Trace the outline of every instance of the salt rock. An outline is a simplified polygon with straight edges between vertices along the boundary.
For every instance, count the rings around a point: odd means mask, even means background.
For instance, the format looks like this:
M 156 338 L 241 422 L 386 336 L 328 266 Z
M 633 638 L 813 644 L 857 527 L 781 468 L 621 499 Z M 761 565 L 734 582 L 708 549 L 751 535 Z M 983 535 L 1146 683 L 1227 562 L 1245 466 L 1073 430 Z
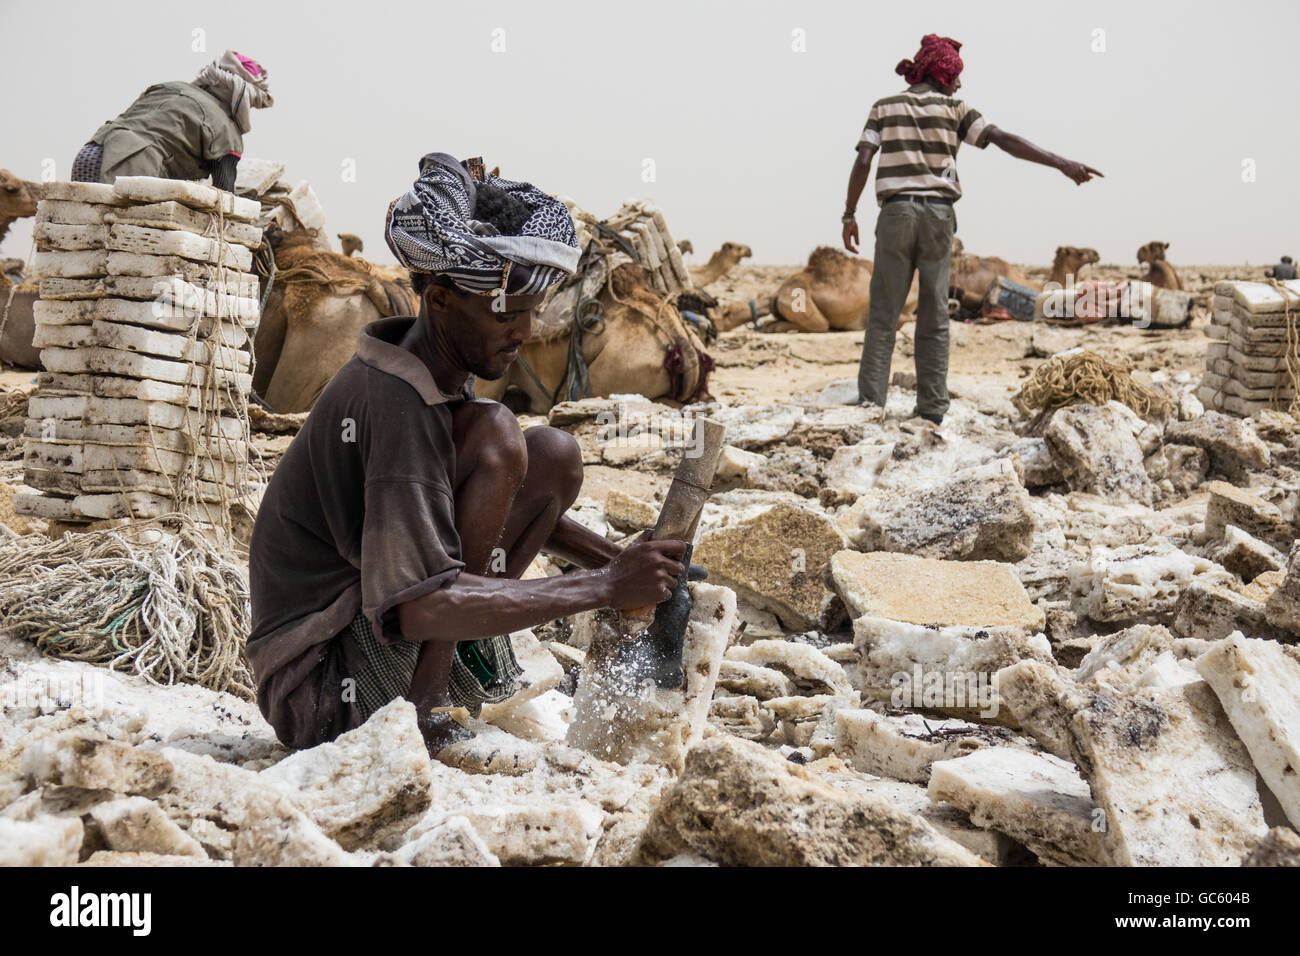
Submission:
M 1091 788 L 1094 803 L 1103 811 L 1104 845 L 1111 865 L 1235 865 L 1266 828 L 1250 756 L 1230 725 L 1212 690 L 1203 682 L 1157 691 L 1138 690 L 1126 696 L 1076 685 L 1063 692 L 1053 674 L 1021 664 L 1012 670 L 1022 679 L 1021 696 L 1045 711 L 1054 708 L 1059 712 L 1046 722 L 1067 726 L 1070 756 Z M 1006 694 L 1006 673 L 999 675 L 999 690 Z M 1049 679 L 1035 688 L 1035 672 Z
M 1005 453 L 1014 466 L 1023 485 L 1027 488 L 1045 487 L 1065 482 L 1065 477 L 1045 440 L 1040 437 L 1026 437 L 1015 442 L 1006 449 Z
M 1300 827 L 1300 744 L 1300 649 L 1284 646 L 1272 641 L 1245 638 L 1241 633 L 1234 633 L 1196 661 L 1196 669 L 1214 690 L 1237 734 L 1244 743 L 1259 773 L 1281 806 L 1292 826 Z
M 1175 605 L 1172 625 L 1174 632 L 1184 638 L 1192 638 L 1207 641 L 1218 641 L 1239 630 L 1254 636 L 1272 639 L 1291 639 L 1287 632 L 1268 622 L 1264 603 L 1230 588 L 1201 582 L 1193 582 L 1182 594 Z
M 933 763 L 959 757 L 980 748 L 1010 743 L 1016 738 L 1004 728 L 990 728 L 958 720 L 928 719 L 913 713 L 878 713 L 872 710 L 840 708 L 835 715 L 835 753 L 860 771 L 922 784 L 928 783 Z
M 799 446 L 780 446 L 769 451 L 762 463 L 749 467 L 746 473 L 746 483 L 753 488 L 789 492 L 805 498 L 818 498 L 823 487 L 821 472 L 822 463 L 812 451 Z
M 1179 595 L 1194 581 L 1229 586 L 1233 577 L 1212 561 L 1190 554 L 1163 541 L 1151 545 L 1129 545 L 1116 548 L 1096 547 L 1085 560 L 1076 563 L 1071 570 L 1071 587 L 1076 608 L 1087 617 L 1097 621 L 1124 622 L 1155 619 L 1170 620 Z
M 435 755 L 440 763 L 469 773 L 498 774 L 511 776 L 524 774 L 536 768 L 542 759 L 542 748 L 537 743 L 521 739 L 477 720 L 470 723 L 473 736 L 446 746 Z
M 1052 661 L 1050 645 L 1042 634 L 1028 635 L 1016 628 L 928 627 L 864 616 L 854 621 L 855 643 L 863 660 L 859 669 L 860 689 L 865 697 L 889 702 L 892 707 L 928 710 L 972 721 L 1006 723 L 1009 718 L 1000 702 L 993 675 L 1001 669 L 1022 660 Z
M 1157 500 L 1180 500 L 1186 497 L 1204 482 L 1209 469 L 1209 455 L 1204 449 L 1182 445 L 1167 445 L 1159 448 L 1144 459 L 1144 467 L 1149 477 L 1155 484 Z
M 826 719 L 827 711 L 845 707 L 856 708 L 861 706 L 860 695 L 856 692 L 837 695 L 794 696 L 783 698 L 774 698 L 764 703 L 777 719 L 781 738 L 791 747 L 812 749 L 813 738 Z
M 230 862 L 213 860 L 205 856 L 163 854 L 146 852 L 120 852 L 100 849 L 76 866 L 101 868 L 110 867 L 191 867 L 230 866 Z
M 931 801 L 924 786 L 904 781 L 885 778 L 857 771 L 836 756 L 832 755 L 807 764 L 806 769 L 836 789 L 852 795 L 864 795 L 886 799 L 898 810 L 918 816 L 942 835 L 992 865 L 1026 865 L 1034 862 L 1034 857 L 1026 848 L 1003 833 L 975 825 L 966 813 L 949 804 Z
M 139 796 L 107 801 L 89 809 L 89 816 L 97 826 L 108 848 L 113 851 L 162 854 L 174 856 L 207 856 L 199 842 L 186 833 L 156 803 Z
M 710 704 L 708 721 L 711 726 L 723 732 L 750 740 L 761 741 L 771 736 L 777 725 L 775 715 L 756 698 L 751 696 L 717 697 Z
M 563 741 L 567 733 L 572 701 L 570 694 L 576 685 L 576 677 L 566 693 L 559 689 L 548 691 L 540 696 L 518 705 L 503 715 L 494 717 L 494 725 L 506 733 L 523 740 L 542 743 Z
M 480 838 L 468 819 L 457 815 L 448 817 L 413 841 L 402 846 L 397 852 L 398 859 L 410 865 L 422 867 L 477 866 L 500 867 L 500 861 Z
M 1021 731 L 1029 735 L 1049 753 L 1063 760 L 1073 761 L 1070 745 L 1069 715 L 1084 705 L 1083 688 L 1063 669 L 1057 665 L 1035 660 L 1024 660 L 997 672 L 995 682 L 1000 701 L 1009 709 Z
M 785 631 L 779 619 L 771 613 L 738 598 L 737 603 L 737 629 L 732 643 L 751 643 L 755 640 L 785 637 Z
M 1283 827 L 1273 827 L 1250 852 L 1242 862 L 1242 866 L 1255 867 L 1300 867 L 1300 835 L 1291 829 Z
M 977 856 L 943 836 L 918 816 L 903 812 L 882 796 L 846 794 L 818 779 L 814 774 L 751 742 L 719 736 L 695 746 L 688 755 L 682 775 L 663 792 L 638 848 L 638 861 L 651 864 L 689 853 L 726 865 L 755 866 L 852 865 L 981 865 Z
M 1159 656 L 1172 650 L 1174 636 L 1162 625 L 1134 625 L 1107 637 L 1081 661 L 1073 677 L 1080 684 L 1090 684 L 1112 688 L 1122 693 L 1127 691 Z
M 727 650 L 725 656 L 728 661 L 745 663 L 760 668 L 776 671 L 786 676 L 793 685 L 795 692 L 804 695 L 849 693 L 852 689 L 842 666 L 811 645 L 779 640 L 761 640 L 747 646 L 736 646 Z
M 1174 649 L 1162 653 L 1154 659 L 1136 680 L 1132 687 L 1158 691 L 1180 687 L 1200 682 L 1201 678 L 1191 661 L 1175 656 Z
M 1249 470 L 1263 470 L 1270 466 L 1270 454 L 1268 448 L 1256 433 L 1252 423 L 1217 411 L 1207 411 L 1200 417 L 1189 421 L 1171 422 L 1166 429 L 1164 439 L 1168 444 L 1190 445 L 1202 448 L 1209 454 L 1209 466 L 1212 474 L 1237 482 L 1244 481 Z
M 610 524 L 622 531 L 638 531 L 654 527 L 658 518 L 658 509 L 654 504 L 616 489 L 609 492 L 605 501 L 605 515 Z
M 747 481 L 750 469 L 760 468 L 767 460 L 764 456 L 756 452 L 745 451 L 732 445 L 726 445 L 721 452 L 717 468 L 715 472 L 715 479 L 719 481 Z
M 512 633 L 510 637 L 515 656 L 523 671 L 519 678 L 519 689 L 506 700 L 492 704 L 483 704 L 480 717 L 488 723 L 499 723 L 519 707 L 558 687 L 564 678 L 564 671 L 553 655 L 535 636 L 531 630 L 526 629 Z
M 794 681 L 780 670 L 747 662 L 734 656 L 730 659 L 724 659 L 720 667 L 717 682 L 717 686 L 738 695 L 749 695 L 760 701 L 775 697 L 789 696 L 794 693 Z
M 0 866 L 69 866 L 77 863 L 84 837 L 84 826 L 78 817 L 43 816 L 30 821 L 23 821 L 0 818 Z
M 1286 568 L 1276 571 L 1266 571 L 1250 582 L 1240 592 L 1245 596 L 1253 600 L 1264 602 L 1273 594 L 1286 578 Z
M 256 795 L 278 796 L 281 792 L 250 770 L 219 762 L 207 755 L 199 756 L 174 748 L 164 748 L 161 753 L 173 766 L 171 787 L 157 798 L 158 803 L 178 825 L 199 842 L 211 858 L 228 859 L 233 850 L 235 836 L 245 823 L 251 798 Z
M 1212 541 L 1223 541 L 1228 525 L 1234 526 L 1276 547 L 1289 549 L 1294 536 L 1294 529 L 1282 516 L 1277 507 L 1261 497 L 1222 481 L 1213 481 L 1205 484 L 1202 490 L 1209 492 L 1210 496 L 1206 506 L 1204 532 L 1206 539 Z
M 742 496 L 732 492 L 716 496 L 709 505 L 717 507 L 714 527 L 702 526 L 692 560 L 708 568 L 711 582 L 728 586 L 750 604 L 774 614 L 791 630 L 831 629 L 842 617 L 843 607 L 829 585 L 828 567 L 831 556 L 845 547 L 845 540 L 829 517 L 794 494 L 768 493 L 769 497 Z M 724 512 L 732 502 L 743 507 L 731 514 Z
M 1062 865 L 1104 866 L 1107 861 L 1099 825 L 1101 819 L 1090 796 L 1089 787 L 1070 763 L 1052 756 L 1009 747 L 988 747 L 958 758 L 935 762 L 931 768 L 928 791 L 931 800 L 947 802 L 969 814 L 972 822 L 1003 832 L 1026 845 L 1044 862 Z
M 163 756 L 107 739 L 103 734 L 78 731 L 69 732 L 35 741 L 22 752 L 22 770 L 40 784 L 75 787 L 88 790 L 108 790 L 118 793 L 154 796 L 167 789 L 171 782 L 172 766 Z
M 1012 566 L 993 562 L 957 562 L 882 552 L 866 553 L 844 550 L 831 557 L 831 572 L 835 585 L 852 617 L 869 616 L 922 625 L 966 625 L 982 627 L 1014 627 L 1029 631 L 1040 630 L 1044 623 L 1043 611 L 1031 603 Z
M 850 501 L 874 488 L 881 473 L 891 458 L 894 444 L 875 441 L 865 441 L 857 444 L 842 446 L 836 449 L 823 469 L 823 489 L 821 501 L 824 506 Z
M 401 697 L 380 708 L 365 723 L 332 741 L 294 754 L 260 773 L 258 778 L 282 791 L 309 814 L 325 833 L 349 850 L 380 840 L 384 835 L 408 828 L 430 805 L 431 770 L 423 737 L 417 725 L 415 705 Z
M 1060 409 L 1053 413 L 1044 433 L 1044 437 L 1072 489 L 1095 493 L 1107 499 L 1152 505 L 1153 487 L 1144 467 L 1144 453 L 1131 429 L 1129 409 L 1112 400 L 1102 407 L 1081 403 Z
M 1228 524 L 1224 529 L 1222 543 L 1212 556 L 1215 561 L 1247 583 L 1264 572 L 1283 568 L 1286 562 L 1285 556 L 1275 548 L 1245 531 Z
M 1296 546 L 1291 551 L 1284 577 L 1267 598 L 1265 605 L 1266 618 L 1270 624 L 1294 634 L 1300 634 L 1300 546 Z
M 328 837 L 312 819 L 285 796 L 268 789 L 253 794 L 248 801 L 244 823 L 235 836 L 232 857 L 235 866 L 308 866 L 319 867 L 352 865 L 355 861 L 338 843 Z
M 644 761 L 679 769 L 688 749 L 702 737 L 721 664 L 734 621 L 736 596 L 729 588 L 700 582 L 690 584 L 693 604 L 683 646 L 684 687 L 680 689 L 657 688 L 647 681 L 642 685 L 618 663 L 625 625 L 618 613 L 605 608 L 593 618 L 595 629 L 574 697 L 573 714 L 566 738 L 568 745 L 617 763 Z
M 493 805 L 466 808 L 458 812 L 473 828 L 488 851 L 505 866 L 542 865 L 583 865 L 591 859 L 602 831 L 604 815 L 600 809 L 582 801 L 564 803 L 553 802 L 539 805 Z
M 931 487 L 879 498 L 859 516 L 861 523 L 851 539 L 860 550 L 898 552 L 940 559 L 987 559 L 1017 561 L 1030 553 L 1035 525 L 1028 494 L 1008 460 L 1000 459 L 985 466 L 970 469 Z

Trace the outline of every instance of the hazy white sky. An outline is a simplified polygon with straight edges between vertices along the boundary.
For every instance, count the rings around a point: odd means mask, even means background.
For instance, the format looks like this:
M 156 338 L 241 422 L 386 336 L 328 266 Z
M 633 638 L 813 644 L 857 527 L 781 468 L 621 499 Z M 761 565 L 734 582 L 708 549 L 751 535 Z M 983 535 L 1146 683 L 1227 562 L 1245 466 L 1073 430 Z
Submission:
M 1168 240 L 1173 263 L 1273 262 L 1283 253 L 1299 255 L 1300 192 L 1294 82 L 1300 7 L 1294 0 L 1218 2 L 929 2 L 915 6 L 778 0 L 450 3 L 433 0 L 314 2 L 79 2 L 0 0 L 0 87 L 6 91 L 0 166 L 36 180 L 48 158 L 63 179 L 80 144 L 151 83 L 192 76 L 229 46 L 267 65 L 276 106 L 254 113 L 246 155 L 285 160 L 290 181 L 309 180 L 322 200 L 330 231 L 359 233 L 369 259 L 392 262 L 381 233 L 386 204 L 409 186 L 423 152 L 481 155 L 505 174 L 569 196 L 602 217 L 629 197 L 651 197 L 662 207 L 675 237 L 693 239 L 699 262 L 724 239 L 749 243 L 759 263 L 800 263 L 816 244 L 839 243 L 839 218 L 854 145 L 871 102 L 903 87 L 892 67 L 915 51 L 922 33 L 939 32 L 964 42 L 963 96 L 992 122 L 1052 150 L 1102 169 L 1107 178 L 1078 187 L 1053 170 L 1019 162 L 995 149 L 962 148 L 958 163 L 966 196 L 956 208 L 966 250 L 1026 262 L 1048 263 L 1057 244 L 1093 245 L 1107 262 L 1132 263 L 1139 244 Z M 31 220 L 12 229 L 2 254 L 27 255 Z M 859 210 L 868 255 L 875 207 L 869 190 Z M 1253 160 L 1254 182 L 1242 181 L 1245 162 Z M 355 163 L 355 183 L 342 178 L 348 160 Z M 195 51 L 195 31 L 202 31 L 207 51 Z M 644 181 L 650 159 L 656 181 Z

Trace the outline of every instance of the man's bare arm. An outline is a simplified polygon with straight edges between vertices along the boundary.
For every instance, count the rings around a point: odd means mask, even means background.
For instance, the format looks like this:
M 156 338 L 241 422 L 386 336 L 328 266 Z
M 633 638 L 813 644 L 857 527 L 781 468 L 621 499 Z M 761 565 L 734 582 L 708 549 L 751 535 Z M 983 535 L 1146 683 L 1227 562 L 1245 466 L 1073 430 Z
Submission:
M 641 538 L 620 552 L 601 569 L 532 580 L 488 577 L 462 573 L 448 586 L 398 606 L 398 623 L 405 639 L 417 641 L 455 641 L 480 639 L 505 634 L 583 611 L 604 607 L 628 608 L 652 606 L 669 597 L 677 579 L 683 572 L 684 541 L 651 541 Z
M 1066 159 L 1043 149 L 1023 138 L 998 127 L 990 127 L 988 141 L 1016 158 L 1052 167 L 1058 170 L 1078 184 L 1089 181 L 1094 176 L 1100 177 L 1104 175 L 1097 170 L 1078 162 Z
M 603 567 L 624 550 L 616 544 L 586 527 L 566 514 L 560 518 L 552 534 L 542 547 L 543 552 L 559 557 L 581 568 L 592 569 Z
M 854 253 L 858 252 L 859 232 L 855 217 L 857 207 L 862 193 L 869 179 L 871 162 L 877 150 L 876 146 L 867 144 L 860 147 L 850 173 L 843 222 L 843 232 L 842 236 L 845 248 Z

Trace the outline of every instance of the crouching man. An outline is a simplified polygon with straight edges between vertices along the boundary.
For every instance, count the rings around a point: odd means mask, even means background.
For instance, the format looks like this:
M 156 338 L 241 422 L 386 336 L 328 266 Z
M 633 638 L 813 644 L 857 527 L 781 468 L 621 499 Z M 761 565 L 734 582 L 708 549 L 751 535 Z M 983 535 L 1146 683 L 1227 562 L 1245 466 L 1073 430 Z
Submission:
M 331 740 L 398 696 L 413 701 L 431 755 L 459 731 L 441 707 L 478 707 L 511 696 L 521 672 L 507 634 L 584 610 L 649 606 L 666 599 L 683 569 L 684 542 L 639 540 L 624 550 L 565 516 L 583 482 L 580 450 L 571 435 L 546 426 L 523 431 L 505 406 L 473 397 L 473 376 L 497 380 L 512 363 L 548 286 L 576 269 L 579 253 L 571 218 L 564 205 L 531 185 L 483 175 L 481 163 L 431 153 L 423 158 L 413 189 L 389 205 L 386 227 L 387 244 L 411 274 L 420 303 L 419 316 L 382 319 L 363 329 L 356 353 L 325 388 L 267 486 L 250 545 L 250 577 L 253 623 L 247 650 L 256 676 L 258 705 L 285 745 L 302 748 Z M 518 578 L 543 549 L 586 570 L 537 581 Z

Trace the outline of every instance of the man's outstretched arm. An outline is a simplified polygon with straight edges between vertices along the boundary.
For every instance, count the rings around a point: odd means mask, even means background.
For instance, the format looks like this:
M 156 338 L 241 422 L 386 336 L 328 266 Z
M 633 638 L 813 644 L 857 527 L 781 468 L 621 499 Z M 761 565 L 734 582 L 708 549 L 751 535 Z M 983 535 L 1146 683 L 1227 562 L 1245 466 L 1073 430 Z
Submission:
M 1016 158 L 1052 167 L 1058 170 L 1078 184 L 1086 182 L 1095 176 L 1100 177 L 1104 175 L 1099 171 L 1079 162 L 1069 160 L 1042 149 L 1024 138 L 997 127 L 990 127 L 988 141 Z
M 862 193 L 869 179 L 870 166 L 878 147 L 866 143 L 859 149 L 850 174 L 843 221 L 843 241 L 846 249 L 854 253 L 858 252 L 858 244 L 860 240 L 858 225 L 855 218 L 856 210 Z

